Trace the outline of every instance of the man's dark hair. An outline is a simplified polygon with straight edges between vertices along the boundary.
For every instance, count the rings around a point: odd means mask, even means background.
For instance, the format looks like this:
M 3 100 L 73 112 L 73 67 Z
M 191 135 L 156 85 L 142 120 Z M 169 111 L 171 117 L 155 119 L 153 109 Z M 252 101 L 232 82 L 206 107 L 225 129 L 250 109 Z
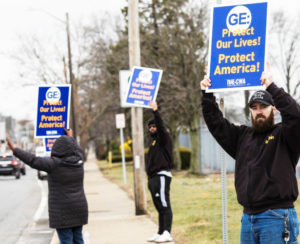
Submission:
M 149 128 L 150 125 L 155 125 L 155 123 L 154 119 L 150 119 L 152 120 L 149 120 L 147 124 Z

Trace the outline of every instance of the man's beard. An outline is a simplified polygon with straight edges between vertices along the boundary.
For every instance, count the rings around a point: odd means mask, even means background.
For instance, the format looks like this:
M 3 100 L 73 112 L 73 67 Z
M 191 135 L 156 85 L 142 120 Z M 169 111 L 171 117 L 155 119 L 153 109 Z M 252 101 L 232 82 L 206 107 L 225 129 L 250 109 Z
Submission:
M 272 110 L 268 118 L 261 114 L 257 115 L 255 120 L 251 114 L 252 127 L 254 131 L 258 133 L 262 133 L 270 129 L 274 126 L 275 122 L 274 117 L 274 113 Z M 265 118 L 265 120 L 256 120 L 259 118 Z
M 157 136 L 157 132 L 150 132 L 149 130 L 150 137 L 152 138 L 156 138 Z

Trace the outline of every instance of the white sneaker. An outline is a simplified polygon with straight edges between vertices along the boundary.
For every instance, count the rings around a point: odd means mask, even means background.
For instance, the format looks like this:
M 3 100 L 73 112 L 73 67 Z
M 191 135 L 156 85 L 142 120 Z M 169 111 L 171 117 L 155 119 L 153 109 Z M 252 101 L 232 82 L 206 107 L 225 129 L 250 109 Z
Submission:
M 157 239 L 161 236 L 158 234 L 156 234 L 154 235 L 148 239 L 146 240 L 149 242 L 155 242 L 156 240 Z
M 168 231 L 164 231 L 163 234 L 158 237 L 155 241 L 157 243 L 169 242 L 173 241 L 173 240 L 169 232 Z

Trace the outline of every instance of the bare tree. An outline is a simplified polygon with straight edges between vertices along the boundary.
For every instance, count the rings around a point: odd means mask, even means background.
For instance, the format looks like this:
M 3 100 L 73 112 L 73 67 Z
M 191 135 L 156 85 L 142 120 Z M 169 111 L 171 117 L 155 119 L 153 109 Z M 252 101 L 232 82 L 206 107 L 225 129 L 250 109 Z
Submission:
M 117 84 L 118 79 L 112 79 L 108 71 L 108 60 L 110 57 L 110 45 L 115 42 L 113 38 L 118 39 L 118 33 L 121 28 L 117 25 L 111 26 L 112 23 L 119 23 L 118 19 L 113 19 L 108 15 L 104 18 L 95 18 L 93 23 L 80 29 L 82 31 L 77 35 L 81 38 L 79 50 L 81 50 L 81 60 L 77 63 L 80 74 L 80 79 L 78 80 L 79 98 L 78 97 L 79 106 L 78 111 L 80 143 L 83 148 L 87 148 L 89 141 L 93 141 L 100 138 L 104 139 L 111 138 L 116 134 L 115 124 L 111 122 L 114 121 L 114 115 L 119 111 L 119 100 L 114 98 L 118 97 L 119 94 Z M 116 36 L 107 35 L 108 31 L 112 31 L 112 29 Z M 111 29 L 106 28 L 110 25 Z
M 20 37 L 21 43 L 20 49 L 16 52 L 11 54 L 11 57 L 16 60 L 19 65 L 19 73 L 20 77 L 25 78 L 26 82 L 30 84 L 41 84 L 66 83 L 65 75 L 65 60 L 63 50 L 54 43 L 52 46 L 47 43 L 43 42 L 40 37 L 34 36 L 24 36 Z
M 190 172 L 195 173 L 201 173 L 201 164 L 199 154 L 201 145 L 200 141 L 199 130 L 200 118 L 201 114 L 200 103 L 201 94 L 199 86 L 199 81 L 203 76 L 207 53 L 205 26 L 207 22 L 207 7 L 204 3 L 199 6 L 193 4 L 189 1 L 154 1 L 142 1 L 141 17 L 143 26 L 141 30 L 142 58 L 142 63 L 151 67 L 156 67 L 164 69 L 164 74 L 160 90 L 158 96 L 158 101 L 160 105 L 174 142 L 174 161 L 177 169 L 181 169 L 181 164 L 179 152 L 178 138 L 181 126 L 189 127 L 192 149 Z
M 281 9 L 272 16 L 272 24 L 270 30 L 270 47 L 271 52 L 270 52 L 272 63 L 276 64 L 277 68 L 283 76 L 284 81 L 287 92 L 293 96 L 299 99 L 300 97 L 299 86 L 300 88 L 300 78 L 299 74 L 300 68 L 300 44 L 299 40 L 300 36 L 300 32 L 299 28 L 297 24 L 300 20 L 298 15 L 298 21 L 295 21 L 295 19 L 291 19 L 287 17 Z
M 157 99 L 166 125 L 170 131 L 174 144 L 174 161 L 176 169 L 181 169 L 178 138 L 181 127 L 189 128 L 192 143 L 192 156 L 190 172 L 195 173 L 200 173 L 201 167 L 201 162 L 199 162 L 200 139 L 199 132 L 199 125 L 201 113 L 200 102 L 201 94 L 199 86 L 199 81 L 203 76 L 205 61 L 207 54 L 207 46 L 205 45 L 207 37 L 205 34 L 207 19 L 206 13 L 208 12 L 206 4 L 194 5 L 190 0 L 169 0 L 165 1 L 153 0 L 144 0 L 140 2 L 140 14 L 141 62 L 143 66 L 163 69 L 164 72 Z M 112 58 L 110 73 L 117 73 L 118 70 L 128 67 L 127 60 L 128 52 L 127 45 L 127 29 L 125 28 L 124 34 L 124 39 L 122 39 L 113 46 L 113 57 L 118 56 L 117 60 Z M 149 118 L 152 115 L 146 111 L 145 118 Z M 126 18 L 127 10 L 125 7 L 123 11 Z
M 114 42 L 113 38 L 118 39 L 117 34 L 106 35 L 109 33 L 118 33 L 119 25 L 113 26 L 110 24 L 120 22 L 107 15 L 102 18 L 94 18 L 92 23 L 86 26 L 78 24 L 72 28 L 72 35 L 73 69 L 74 73 L 76 117 L 78 129 L 78 134 L 80 138 L 80 143 L 83 149 L 87 149 L 89 141 L 100 137 L 104 134 L 115 134 L 115 130 L 114 125 L 111 121 L 103 120 L 103 117 L 111 119 L 111 115 L 106 116 L 107 113 L 114 113 L 118 107 L 115 100 L 111 99 L 118 93 L 114 86 L 110 82 L 109 78 L 107 75 L 107 59 L 109 52 L 109 46 Z M 52 84 L 55 83 L 65 83 L 67 80 L 67 67 L 64 55 L 67 51 L 66 46 L 66 40 L 62 38 L 63 44 L 60 42 L 44 42 L 38 37 L 32 36 L 26 39 L 23 38 L 21 51 L 14 55 L 14 58 L 18 60 L 22 68 L 19 75 L 26 76 L 33 84 L 32 80 L 38 83 Z

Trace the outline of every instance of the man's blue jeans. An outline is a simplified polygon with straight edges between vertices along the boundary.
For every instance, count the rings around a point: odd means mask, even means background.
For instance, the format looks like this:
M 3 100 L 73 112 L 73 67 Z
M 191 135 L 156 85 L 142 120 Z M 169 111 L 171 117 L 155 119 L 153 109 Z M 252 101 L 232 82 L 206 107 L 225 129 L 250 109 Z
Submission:
M 283 234 L 285 230 L 285 220 L 286 222 L 286 226 L 290 234 L 288 243 L 293 244 L 297 244 L 297 237 L 299 233 L 299 224 L 297 214 L 294 208 L 287 209 L 276 209 L 268 210 L 264 212 L 254 215 L 250 215 L 243 213 L 242 219 L 241 236 L 241 244 L 286 244 L 283 238 Z
M 60 242 L 60 244 L 84 244 L 82 236 L 82 226 L 78 227 L 68 228 L 56 229 Z

